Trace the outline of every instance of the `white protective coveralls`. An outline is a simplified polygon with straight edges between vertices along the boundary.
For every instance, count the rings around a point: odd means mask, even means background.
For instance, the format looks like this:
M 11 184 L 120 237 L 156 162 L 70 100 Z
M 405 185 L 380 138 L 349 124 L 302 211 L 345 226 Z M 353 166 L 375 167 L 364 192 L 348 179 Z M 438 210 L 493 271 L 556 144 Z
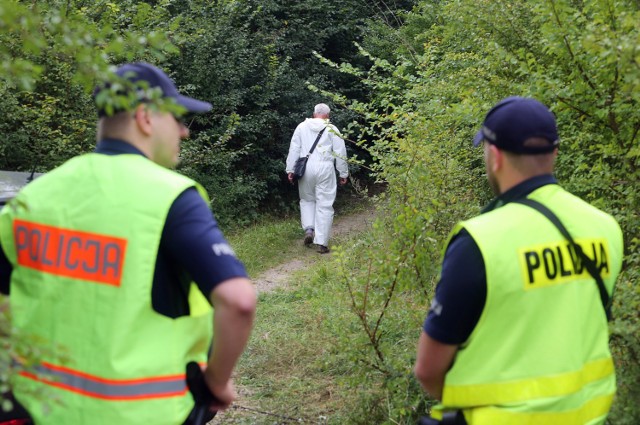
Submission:
M 346 161 L 346 151 L 345 144 L 337 128 L 326 119 L 318 118 L 308 118 L 298 125 L 293 134 L 286 163 L 286 173 L 292 173 L 297 159 L 307 155 L 320 131 L 326 127 L 314 151 L 309 157 L 303 178 L 299 180 L 298 186 L 300 200 L 301 222 L 303 230 L 313 229 L 315 233 L 314 244 L 328 246 L 334 213 L 333 204 L 337 193 L 336 168 L 341 178 L 348 178 L 348 165 Z

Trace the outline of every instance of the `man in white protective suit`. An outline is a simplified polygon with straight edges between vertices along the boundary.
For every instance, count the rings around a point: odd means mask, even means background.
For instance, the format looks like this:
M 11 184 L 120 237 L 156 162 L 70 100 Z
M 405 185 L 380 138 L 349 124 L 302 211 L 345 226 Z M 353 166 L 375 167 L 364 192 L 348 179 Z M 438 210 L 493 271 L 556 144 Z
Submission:
M 336 168 L 339 174 L 339 185 L 346 184 L 348 176 L 348 165 L 346 159 L 347 155 L 344 141 L 336 127 L 329 122 L 330 108 L 324 103 L 315 105 L 313 118 L 308 118 L 297 126 L 292 137 L 286 164 L 286 170 L 290 183 L 294 182 L 293 170 L 297 159 L 308 154 L 321 131 L 321 135 L 314 150 L 309 157 L 304 175 L 298 182 L 302 227 L 305 232 L 304 245 L 308 247 L 313 243 L 318 246 L 318 252 L 322 254 L 329 252 L 328 243 L 330 236 L 334 212 L 333 205 L 337 193 Z

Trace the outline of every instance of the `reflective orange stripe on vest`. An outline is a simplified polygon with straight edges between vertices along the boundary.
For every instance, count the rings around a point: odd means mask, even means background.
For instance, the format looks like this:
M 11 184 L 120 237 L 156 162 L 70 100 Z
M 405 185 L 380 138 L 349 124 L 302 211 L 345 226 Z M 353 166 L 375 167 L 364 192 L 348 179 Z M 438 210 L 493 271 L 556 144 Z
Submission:
M 118 401 L 174 397 L 175 396 L 182 396 L 186 394 L 187 388 L 184 374 L 171 375 L 137 379 L 120 379 L 116 380 L 103 378 L 67 368 L 43 362 L 37 369 L 40 374 L 36 374 L 23 371 L 20 375 L 61 389 L 81 394 L 88 397 Z

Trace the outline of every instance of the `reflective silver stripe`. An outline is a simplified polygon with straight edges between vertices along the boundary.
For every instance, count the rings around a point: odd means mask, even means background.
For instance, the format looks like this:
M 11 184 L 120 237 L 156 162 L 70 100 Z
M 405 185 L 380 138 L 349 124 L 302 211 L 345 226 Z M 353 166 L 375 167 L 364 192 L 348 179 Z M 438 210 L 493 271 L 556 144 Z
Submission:
M 151 397 L 168 397 L 185 393 L 187 389 L 184 375 L 165 378 L 153 378 L 146 380 L 116 380 L 109 382 L 98 377 L 82 376 L 81 372 L 75 373 L 69 372 L 41 365 L 36 370 L 44 376 L 37 377 L 55 386 L 82 393 L 88 396 L 94 396 L 102 398 L 128 398 L 133 399 Z

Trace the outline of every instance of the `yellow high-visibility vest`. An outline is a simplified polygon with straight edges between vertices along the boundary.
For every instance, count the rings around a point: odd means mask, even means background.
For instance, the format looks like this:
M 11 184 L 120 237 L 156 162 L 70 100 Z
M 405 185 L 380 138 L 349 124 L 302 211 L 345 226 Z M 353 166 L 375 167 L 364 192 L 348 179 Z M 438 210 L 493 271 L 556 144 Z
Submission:
M 445 410 L 461 409 L 470 425 L 526 424 L 565 425 L 604 424 L 615 392 L 615 374 L 608 343 L 608 328 L 606 316 L 595 281 L 581 264 L 569 243 L 545 216 L 528 206 L 516 203 L 508 203 L 502 207 L 458 224 L 451 236 L 465 228 L 479 246 L 485 263 L 487 286 L 487 297 L 483 312 L 473 332 L 457 353 L 453 366 L 446 374 L 441 405 L 434 408 L 432 415 L 438 419 Z M 598 265 L 607 290 L 611 294 L 622 263 L 623 253 L 622 233 L 615 219 L 567 192 L 557 185 L 545 185 L 528 196 L 542 203 L 555 213 L 575 240 Z
M 14 382 L 14 394 L 31 414 L 38 425 L 182 424 L 194 402 L 185 385 L 185 368 L 188 361 L 205 362 L 212 335 L 212 308 L 193 282 L 189 293 L 190 315 L 174 319 L 155 312 L 152 307 L 151 293 L 158 248 L 167 213 L 177 196 L 189 187 L 197 187 L 206 198 L 203 189 L 192 180 L 157 165 L 140 155 L 126 154 L 111 156 L 93 153 L 77 157 L 31 183 L 0 212 L 0 234 L 2 245 L 12 266 L 10 305 L 14 326 L 27 335 L 35 335 L 41 342 L 42 362 L 34 373 L 22 373 Z

